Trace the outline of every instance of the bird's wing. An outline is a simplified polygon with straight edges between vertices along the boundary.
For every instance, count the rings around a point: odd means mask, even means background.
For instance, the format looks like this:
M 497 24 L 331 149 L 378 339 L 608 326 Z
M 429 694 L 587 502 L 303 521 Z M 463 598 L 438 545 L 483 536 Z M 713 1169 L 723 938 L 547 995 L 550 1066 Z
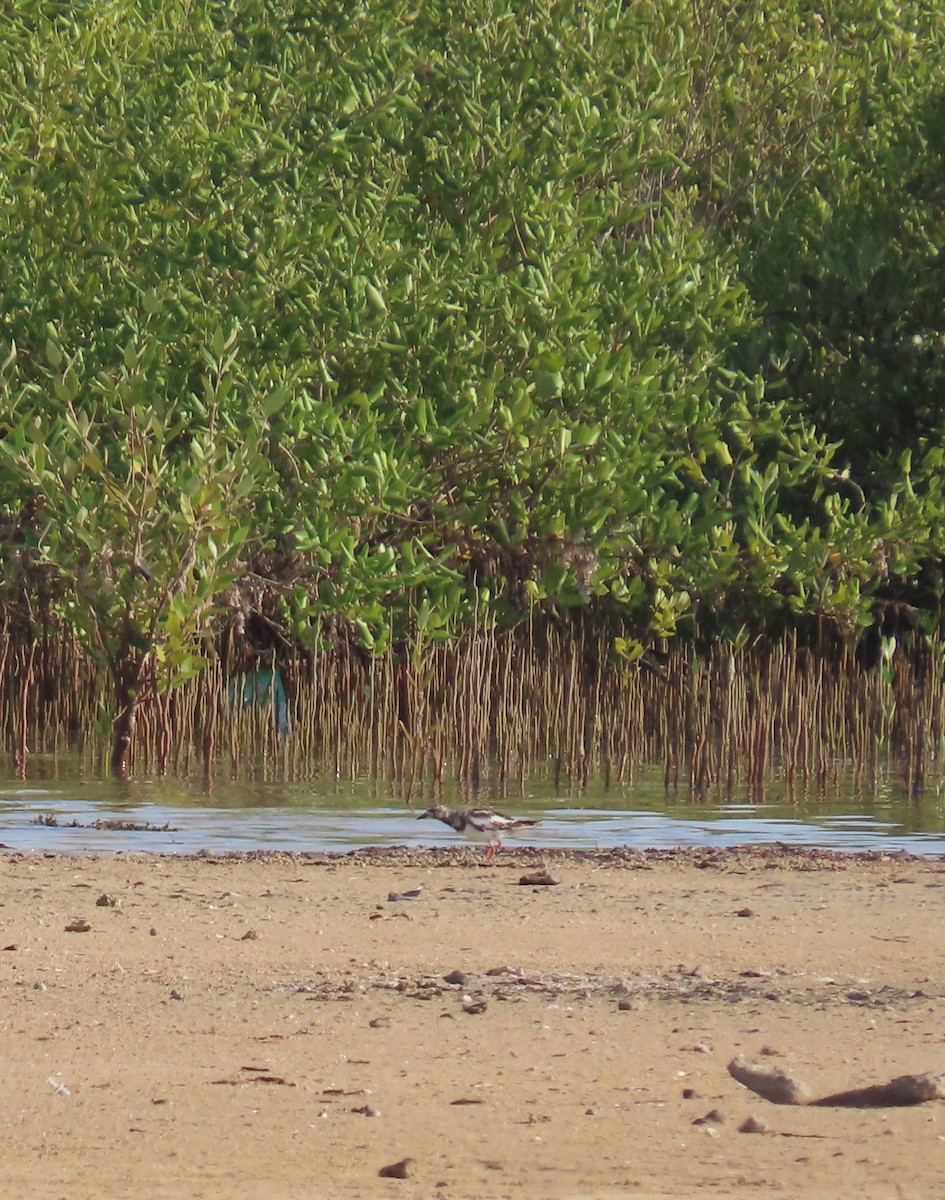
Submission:
M 516 829 L 524 825 L 535 825 L 537 821 L 530 819 L 513 818 L 501 813 L 483 809 L 477 809 L 466 812 L 467 821 L 477 829 L 484 832 L 489 831 L 507 831 Z
M 465 812 L 466 822 L 481 832 L 497 831 L 509 828 L 514 825 L 513 820 L 505 815 L 485 809 L 475 809 Z

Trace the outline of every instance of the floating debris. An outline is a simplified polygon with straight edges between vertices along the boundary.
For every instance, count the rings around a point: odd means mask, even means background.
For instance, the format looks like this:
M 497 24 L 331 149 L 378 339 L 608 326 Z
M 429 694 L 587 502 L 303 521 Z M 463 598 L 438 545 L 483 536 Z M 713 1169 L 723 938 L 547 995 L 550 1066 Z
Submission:
M 105 818 L 85 823 L 77 820 L 61 821 L 53 813 L 41 813 L 32 818 L 31 824 L 55 828 L 65 828 L 88 829 L 100 831 L 131 832 L 163 833 L 170 832 L 179 832 L 179 827 L 172 826 L 168 823 L 159 826 L 149 822 L 137 822 L 120 818 Z

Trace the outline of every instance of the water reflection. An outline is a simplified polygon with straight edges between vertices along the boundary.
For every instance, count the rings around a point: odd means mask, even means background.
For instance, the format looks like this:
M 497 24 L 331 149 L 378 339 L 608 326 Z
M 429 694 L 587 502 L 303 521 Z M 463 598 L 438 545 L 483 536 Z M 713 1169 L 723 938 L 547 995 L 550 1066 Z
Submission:
M 258 848 L 319 851 L 382 845 L 446 845 L 457 841 L 451 831 L 427 822 L 418 828 L 415 817 L 430 797 L 415 795 L 412 808 L 377 782 L 306 784 L 219 783 L 209 792 L 196 783 L 166 780 L 93 780 L 64 770 L 34 783 L 0 779 L 0 842 L 10 849 L 69 852 L 130 851 L 187 853 Z M 790 798 L 773 782 L 764 803 L 751 803 L 746 797 L 694 802 L 681 794 L 666 794 L 659 771 L 629 787 L 590 787 L 579 795 L 560 796 L 550 782 L 536 781 L 514 796 L 484 789 L 474 796 L 446 789 L 437 796 L 449 804 L 482 803 L 543 820 L 523 841 L 536 846 L 572 848 L 718 846 L 777 842 L 842 850 L 901 849 L 924 855 L 945 854 L 945 806 L 938 792 L 914 799 L 893 783 L 867 798 L 850 787 Z M 94 828 L 94 824 L 120 819 L 145 829 Z

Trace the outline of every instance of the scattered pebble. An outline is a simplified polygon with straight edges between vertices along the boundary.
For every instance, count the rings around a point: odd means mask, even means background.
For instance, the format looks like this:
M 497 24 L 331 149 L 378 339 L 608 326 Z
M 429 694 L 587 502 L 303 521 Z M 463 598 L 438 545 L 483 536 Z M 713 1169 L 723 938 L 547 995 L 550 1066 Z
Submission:
M 749 1134 L 764 1134 L 767 1130 L 767 1125 L 764 1121 L 749 1115 L 738 1127 L 738 1132 Z
M 471 980 L 471 975 L 459 970 L 455 970 L 443 977 L 444 981 L 449 984 L 463 986 L 467 986 Z
M 91 930 L 91 925 L 86 921 L 81 919 L 77 919 L 66 925 L 65 932 L 82 933 L 87 932 Z
M 735 916 L 741 918 L 748 918 L 753 917 L 756 915 L 754 911 L 751 907 L 746 906 L 736 911 Z
M 122 908 L 122 902 L 121 898 L 115 897 L 107 893 L 104 893 L 96 899 L 96 906 L 101 907 L 108 907 L 118 909 Z
M 717 1109 L 713 1109 L 704 1115 L 693 1120 L 692 1124 L 696 1126 L 724 1124 L 726 1119 L 723 1113 Z
M 250 940 L 257 940 L 258 934 L 255 929 L 249 929 L 242 935 L 240 939 L 241 941 Z
M 473 1015 L 477 1015 L 483 1013 L 488 1007 L 486 999 L 481 998 L 477 999 L 465 998 L 462 1005 L 463 1011 L 468 1014 Z

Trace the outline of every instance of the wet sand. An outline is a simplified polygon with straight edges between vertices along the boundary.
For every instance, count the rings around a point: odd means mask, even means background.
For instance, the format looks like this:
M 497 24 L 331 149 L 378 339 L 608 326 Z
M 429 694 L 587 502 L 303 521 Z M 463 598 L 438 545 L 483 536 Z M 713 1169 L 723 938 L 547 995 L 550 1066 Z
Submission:
M 570 1198 L 726 1196 L 853 1199 L 945 1195 L 945 1104 L 872 1110 L 774 1106 L 734 1082 L 725 1066 L 738 1053 L 791 1071 L 821 1095 L 914 1072 L 945 1071 L 945 863 L 937 859 L 772 850 L 587 853 L 504 851 L 491 867 L 473 850 L 395 850 L 342 855 L 44 856 L 0 851 L 1 1196 L 80 1200 L 144 1195 L 169 1198 L 316 1197 Z M 381 1178 L 382 1167 L 410 1157 L 406 1179 Z M 523 884 L 520 879 L 545 867 L 556 885 Z M 737 1131 L 748 1115 L 765 1123 L 764 1134 Z M 715 1109 L 722 1122 L 692 1124 Z

